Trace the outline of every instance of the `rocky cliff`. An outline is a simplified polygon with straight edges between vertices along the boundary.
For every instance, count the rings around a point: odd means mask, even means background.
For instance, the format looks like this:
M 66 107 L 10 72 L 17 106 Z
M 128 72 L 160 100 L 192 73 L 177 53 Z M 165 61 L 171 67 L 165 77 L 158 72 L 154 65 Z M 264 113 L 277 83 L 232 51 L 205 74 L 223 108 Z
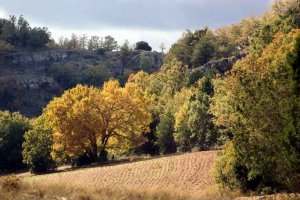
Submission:
M 161 66 L 163 62 L 163 55 L 157 52 L 137 51 L 128 52 L 126 54 L 119 52 L 106 52 L 100 55 L 90 51 L 68 50 L 60 50 L 50 49 L 52 50 L 34 51 L 23 51 L 6 53 L 0 55 L 0 109 L 8 109 L 12 111 L 18 111 L 27 116 L 35 116 L 41 113 L 42 109 L 53 97 L 61 94 L 63 90 L 74 85 L 74 83 L 89 83 L 89 81 L 82 78 L 91 79 L 96 72 L 101 79 L 99 83 L 110 77 L 116 77 L 125 79 L 128 74 L 142 69 L 146 71 L 151 72 L 158 70 Z M 101 71 L 97 70 L 98 66 L 106 76 L 101 76 Z M 62 76 L 66 76 L 69 78 L 64 80 Z M 90 76 L 86 75 L 88 71 Z
M 224 73 L 232 69 L 233 65 L 239 60 L 245 57 L 247 55 L 243 54 L 241 54 L 237 56 L 233 56 L 228 58 L 223 58 L 219 60 L 209 62 L 202 66 L 198 68 L 195 69 L 200 70 L 205 73 L 206 72 L 212 69 L 217 70 L 215 71 L 223 75 L 226 74 Z

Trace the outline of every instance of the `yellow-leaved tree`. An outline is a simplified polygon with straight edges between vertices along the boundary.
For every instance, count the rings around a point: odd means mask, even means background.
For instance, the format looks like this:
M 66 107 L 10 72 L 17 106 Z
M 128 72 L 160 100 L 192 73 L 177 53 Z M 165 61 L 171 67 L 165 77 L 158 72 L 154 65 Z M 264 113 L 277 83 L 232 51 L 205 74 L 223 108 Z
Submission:
M 85 155 L 94 161 L 98 161 L 106 158 L 106 151 L 116 152 L 120 152 L 143 142 L 142 132 L 148 131 L 152 119 L 149 110 L 150 101 L 135 83 L 127 83 L 124 88 L 120 87 L 118 81 L 110 81 L 105 83 L 102 90 L 93 87 L 78 85 L 74 88 L 65 92 L 60 98 L 56 98 L 48 104 L 44 112 L 45 117 L 53 127 L 54 131 L 54 156 L 61 160 L 62 156 L 58 153 L 63 151 L 68 157 L 73 158 Z

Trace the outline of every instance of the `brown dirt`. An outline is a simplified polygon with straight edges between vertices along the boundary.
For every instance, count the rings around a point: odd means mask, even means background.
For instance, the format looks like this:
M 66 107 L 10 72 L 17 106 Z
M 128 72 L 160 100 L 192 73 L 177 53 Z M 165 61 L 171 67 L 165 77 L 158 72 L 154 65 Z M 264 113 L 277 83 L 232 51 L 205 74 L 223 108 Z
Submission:
M 131 189 L 162 190 L 172 190 L 186 193 L 192 195 L 200 194 L 204 190 L 213 184 L 212 176 L 211 174 L 217 155 L 217 151 L 207 151 L 205 152 L 198 152 L 183 154 L 181 155 L 169 156 L 141 161 L 110 166 L 103 166 L 80 169 L 76 170 L 43 175 L 29 176 L 24 177 L 25 180 L 37 184 L 61 184 L 71 186 L 96 189 L 106 187 L 120 189 Z

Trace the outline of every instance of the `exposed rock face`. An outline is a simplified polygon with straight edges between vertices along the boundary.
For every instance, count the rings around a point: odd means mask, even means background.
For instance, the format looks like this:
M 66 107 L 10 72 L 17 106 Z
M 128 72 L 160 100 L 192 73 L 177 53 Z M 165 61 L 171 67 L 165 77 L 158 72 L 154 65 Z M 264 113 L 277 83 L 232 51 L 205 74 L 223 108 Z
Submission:
M 233 56 L 229 58 L 224 58 L 216 61 L 212 61 L 207 63 L 199 68 L 200 69 L 204 71 L 202 72 L 206 72 L 211 69 L 216 69 L 217 71 L 218 72 L 224 75 L 226 71 L 227 71 L 231 70 L 233 66 L 236 62 L 237 61 L 245 57 L 245 54 L 241 54 L 237 56 Z
M 120 52 L 106 52 L 102 56 L 90 51 L 76 50 L 56 50 L 52 49 L 50 50 L 38 51 L 34 52 L 26 51 L 9 53 L 0 55 L 0 109 L 18 110 L 23 114 L 29 116 L 35 116 L 41 113 L 42 109 L 53 97 L 61 94 L 62 90 L 57 80 L 52 76 L 48 72 L 52 65 L 58 65 L 60 66 L 71 65 L 76 67 L 78 71 L 84 71 L 84 69 L 90 66 L 102 66 L 108 69 L 110 73 L 113 77 L 122 74 L 127 71 L 134 72 L 143 69 L 150 72 L 158 70 L 161 66 L 163 62 L 163 57 L 162 53 L 142 51 L 134 51 L 125 56 Z

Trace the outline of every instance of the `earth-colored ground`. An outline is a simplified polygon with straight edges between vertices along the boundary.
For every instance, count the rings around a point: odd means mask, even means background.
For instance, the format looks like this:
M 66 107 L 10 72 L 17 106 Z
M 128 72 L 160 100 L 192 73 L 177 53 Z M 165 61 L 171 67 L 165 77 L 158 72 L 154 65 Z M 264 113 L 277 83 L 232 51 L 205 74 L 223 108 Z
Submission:
M 192 195 L 197 195 L 213 184 L 212 176 L 211 174 L 217 155 L 217 151 L 207 151 L 205 152 L 197 152 L 158 158 L 109 166 L 102 166 L 86 168 L 76 170 L 59 172 L 50 174 L 24 177 L 27 181 L 33 182 L 36 184 L 64 184 L 70 186 L 89 188 L 101 188 L 106 187 L 120 189 L 135 189 L 164 190 L 182 192 Z

